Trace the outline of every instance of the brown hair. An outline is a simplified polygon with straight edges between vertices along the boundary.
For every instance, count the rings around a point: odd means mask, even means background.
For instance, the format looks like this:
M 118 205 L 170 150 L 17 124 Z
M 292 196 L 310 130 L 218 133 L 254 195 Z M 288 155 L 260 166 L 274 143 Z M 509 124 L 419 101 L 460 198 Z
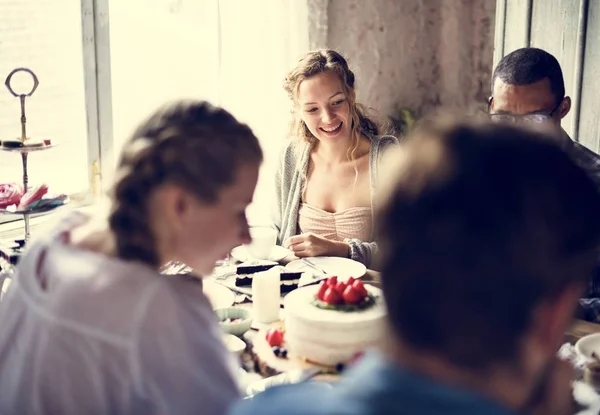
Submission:
M 245 163 L 261 163 L 262 153 L 258 140 L 248 126 L 239 122 L 227 111 L 202 101 L 177 101 L 160 108 L 138 127 L 123 149 L 117 171 L 117 179 L 111 192 L 112 204 L 109 225 L 115 236 L 116 254 L 123 259 L 141 261 L 153 266 L 159 266 L 154 239 L 148 223 L 147 202 L 154 189 L 165 183 L 174 183 L 191 192 L 203 202 L 210 204 L 218 201 L 219 193 L 224 187 L 233 184 L 237 167 Z
M 545 133 L 525 130 L 513 125 L 461 123 L 423 125 L 405 142 L 393 172 L 387 177 L 388 187 L 380 204 L 377 229 L 382 258 L 382 281 L 391 325 L 402 341 L 418 349 L 441 354 L 455 364 L 472 369 L 486 369 L 489 364 L 514 358 L 521 338 L 529 326 L 534 309 L 541 301 L 550 300 L 569 286 L 583 285 L 590 276 L 596 258 L 600 232 L 600 196 L 590 178 Z
M 298 91 L 301 81 L 324 72 L 331 72 L 336 74 L 342 83 L 343 91 L 349 104 L 352 122 L 351 129 L 353 144 L 348 153 L 350 161 L 354 159 L 355 153 L 358 148 L 361 134 L 372 135 L 382 135 L 382 128 L 373 116 L 367 115 L 367 109 L 362 105 L 356 102 L 355 81 L 355 75 L 350 69 L 345 58 L 335 50 L 324 49 L 310 52 L 300 59 L 296 67 L 284 78 L 284 88 L 291 100 L 296 104 Z M 306 125 L 301 119 L 295 108 L 293 109 L 294 117 L 291 124 L 291 136 L 304 141 L 311 142 L 314 138 Z

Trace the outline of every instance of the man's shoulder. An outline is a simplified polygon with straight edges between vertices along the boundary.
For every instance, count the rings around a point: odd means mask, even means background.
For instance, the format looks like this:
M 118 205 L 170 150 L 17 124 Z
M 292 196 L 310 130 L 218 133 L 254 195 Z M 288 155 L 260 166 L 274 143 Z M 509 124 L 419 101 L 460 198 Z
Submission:
M 572 159 L 579 167 L 583 169 L 600 190 L 600 155 L 599 155 L 582 144 L 574 141 L 569 153 Z
M 315 382 L 308 382 L 304 384 L 274 387 L 258 395 L 253 399 L 244 400 L 234 407 L 229 415 L 274 415 L 278 414 L 295 415 L 352 415 L 367 414 L 358 406 L 345 399 L 342 394 L 335 393 L 325 384 L 320 387 L 314 387 L 319 384 Z
M 395 399 L 398 386 L 387 372 L 387 361 L 377 353 L 368 353 L 358 364 L 350 368 L 338 381 L 331 384 L 312 381 L 299 384 L 275 387 L 257 395 L 254 399 L 244 401 L 238 405 L 231 415 L 250 415 L 254 414 L 267 415 L 284 414 L 295 415 L 384 415 L 395 411 L 390 412 L 390 403 Z
M 579 163 L 592 168 L 600 169 L 600 155 L 599 155 L 584 145 L 578 142 L 573 141 L 572 157 Z

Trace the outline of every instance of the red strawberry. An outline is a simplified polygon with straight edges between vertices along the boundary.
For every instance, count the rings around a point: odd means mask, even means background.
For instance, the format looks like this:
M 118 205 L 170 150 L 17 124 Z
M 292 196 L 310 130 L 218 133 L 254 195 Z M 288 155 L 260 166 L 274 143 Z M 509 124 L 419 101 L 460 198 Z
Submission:
M 363 298 L 367 296 L 368 294 L 367 290 L 365 289 L 362 281 L 360 280 L 355 280 L 352 286 L 361 296 L 361 298 Z
M 276 347 L 274 346 L 280 347 L 283 345 L 283 341 L 284 337 L 282 330 L 272 328 L 266 331 L 266 339 L 268 343 L 271 347 Z
M 364 297 L 352 286 L 348 286 L 343 293 L 343 298 L 346 303 L 352 305 L 359 304 L 362 300 Z
M 327 279 L 328 286 L 329 285 L 331 287 L 335 287 L 337 283 L 337 276 L 332 276 Z
M 325 282 L 327 281 L 323 281 L 320 285 L 317 293 L 316 296 L 319 300 L 324 301 L 324 296 L 325 292 L 329 287 L 329 285 Z
M 323 301 L 330 305 L 333 305 L 340 304 L 343 300 L 342 296 L 333 288 L 329 287 L 325 292 L 323 299 Z
M 335 286 L 335 290 L 341 295 L 343 295 L 344 291 L 346 288 L 347 284 L 343 281 L 338 281 L 336 285 Z
M 352 285 L 354 283 L 355 279 L 354 277 L 350 277 L 346 280 L 346 284 L 348 285 Z

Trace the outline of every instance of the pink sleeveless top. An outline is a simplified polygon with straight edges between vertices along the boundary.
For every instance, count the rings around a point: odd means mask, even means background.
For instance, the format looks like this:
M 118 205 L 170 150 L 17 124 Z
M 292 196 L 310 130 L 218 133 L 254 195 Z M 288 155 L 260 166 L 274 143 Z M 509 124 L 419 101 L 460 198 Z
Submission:
M 357 239 L 363 242 L 370 242 L 372 235 L 372 209 L 369 207 L 358 207 L 350 208 L 340 212 L 332 213 L 301 202 L 298 220 L 299 228 L 302 233 L 310 232 L 334 241 L 343 241 L 346 239 Z

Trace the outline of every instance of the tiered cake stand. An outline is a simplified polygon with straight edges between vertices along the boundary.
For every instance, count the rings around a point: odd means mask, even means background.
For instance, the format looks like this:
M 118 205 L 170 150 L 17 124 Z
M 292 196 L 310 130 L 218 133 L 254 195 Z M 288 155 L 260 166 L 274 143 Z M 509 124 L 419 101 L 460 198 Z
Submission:
M 0 141 L 0 151 L 21 154 L 23 177 L 23 190 L 25 194 L 29 190 L 28 181 L 28 157 L 29 153 L 49 150 L 55 146 L 50 140 L 38 141 L 33 141 L 27 136 L 26 127 L 25 100 L 27 97 L 31 97 L 39 85 L 39 81 L 34 72 L 27 68 L 15 68 L 7 77 L 5 83 L 8 90 L 12 95 L 20 99 L 21 113 L 21 136 L 17 139 Z M 69 202 L 65 197 L 63 201 L 53 203 L 31 208 L 0 209 L 0 214 L 22 215 L 24 220 L 24 238 L 16 240 L 12 243 L 0 248 L 0 256 L 15 265 L 26 243 L 30 238 L 30 219 L 31 215 L 47 212 L 55 209 Z M 33 79 L 33 85 L 29 93 L 16 93 L 11 85 L 12 77 L 19 72 L 25 72 L 31 75 Z

